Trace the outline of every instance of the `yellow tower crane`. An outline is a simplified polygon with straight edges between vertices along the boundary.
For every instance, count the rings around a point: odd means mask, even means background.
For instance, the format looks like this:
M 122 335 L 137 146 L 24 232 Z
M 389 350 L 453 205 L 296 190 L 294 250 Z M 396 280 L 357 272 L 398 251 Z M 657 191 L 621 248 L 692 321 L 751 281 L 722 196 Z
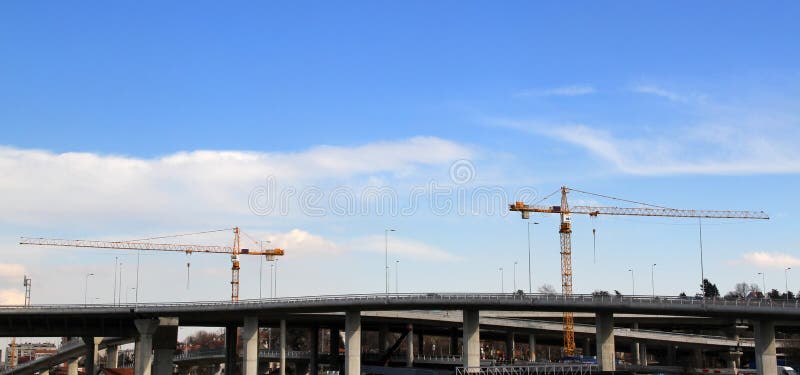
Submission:
M 264 255 L 268 260 L 272 260 L 276 256 L 284 256 L 284 250 L 279 248 L 256 250 L 242 249 L 240 245 L 240 228 L 232 228 L 234 235 L 232 247 L 207 245 L 171 244 L 144 242 L 146 240 L 183 236 L 231 230 L 231 229 L 218 230 L 169 236 L 155 237 L 147 239 L 130 241 L 69 240 L 64 239 L 30 238 L 22 237 L 20 243 L 22 245 L 57 246 L 126 250 L 182 252 L 188 255 L 195 253 L 229 254 L 231 258 L 231 286 L 232 290 L 231 298 L 235 303 L 239 298 L 239 280 L 240 262 L 239 255 Z
M 560 187 L 561 199 L 560 206 L 547 206 L 529 205 L 519 201 L 509 205 L 509 210 L 521 212 L 522 219 L 530 219 L 530 212 L 560 214 L 560 223 L 559 230 L 560 236 L 562 291 L 563 295 L 571 295 L 573 287 L 572 278 L 571 214 L 585 214 L 591 217 L 602 215 L 654 216 L 661 217 L 696 218 L 769 219 L 768 215 L 762 211 L 689 210 L 668 208 L 579 190 L 565 187 Z M 641 207 L 620 207 L 568 206 L 567 196 L 570 191 L 617 200 L 639 205 Z M 564 356 L 575 356 L 574 327 L 573 312 L 563 312 L 564 345 Z M 541 202 L 559 192 L 557 191 L 539 200 Z

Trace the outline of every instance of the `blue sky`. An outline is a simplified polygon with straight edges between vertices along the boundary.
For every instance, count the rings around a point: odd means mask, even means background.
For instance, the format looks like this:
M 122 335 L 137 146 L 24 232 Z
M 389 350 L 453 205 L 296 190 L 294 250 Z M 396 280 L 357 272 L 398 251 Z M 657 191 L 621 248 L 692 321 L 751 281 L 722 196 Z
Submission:
M 125 290 L 132 288 L 131 253 L 72 249 L 40 249 L 15 245 L 20 235 L 76 238 L 123 239 L 239 226 L 286 249 L 288 255 L 280 263 L 280 295 L 383 291 L 383 229 L 392 226 L 391 261 L 400 260 L 400 291 L 500 291 L 498 267 L 505 268 L 505 291 L 511 290 L 514 261 L 518 261 L 517 285 L 527 285 L 525 222 L 502 211 L 506 200 L 473 212 L 436 211 L 425 198 L 410 215 L 390 215 L 365 207 L 365 213 L 338 215 L 326 204 L 321 216 L 300 210 L 296 193 L 287 212 L 258 215 L 250 199 L 273 178 L 279 191 L 318 191 L 325 199 L 342 190 L 360 196 L 371 189 L 390 188 L 407 209 L 414 191 L 431 192 L 431 182 L 471 198 L 488 186 L 513 200 L 515 192 L 532 191 L 538 197 L 565 186 L 678 208 L 766 210 L 773 218 L 767 222 L 718 221 L 705 223 L 706 275 L 726 292 L 738 281 L 758 282 L 757 271 L 767 273 L 767 288 L 783 289 L 785 267 L 799 266 L 796 192 L 800 184 L 800 50 L 796 46 L 798 5 L 790 2 L 716 4 L 613 2 L 559 4 L 431 2 L 378 2 L 274 5 L 262 3 L 229 5 L 210 2 L 113 4 L 19 3 L 0 4 L 0 174 L 0 241 L 3 253 L 0 302 L 15 303 L 21 292 L 21 274 L 34 278 L 34 302 L 82 303 L 84 274 L 95 272 L 95 302 L 111 302 L 114 256 L 123 260 Z M 634 267 L 637 293 L 649 293 L 651 264 L 656 263 L 657 294 L 695 293 L 699 288 L 697 223 L 683 219 L 575 218 L 575 292 L 587 293 L 597 289 L 631 291 L 629 268 Z M 192 257 L 192 289 L 185 288 L 185 260 L 183 255 L 142 256 L 147 275 L 140 282 L 140 298 L 146 301 L 227 299 L 229 264 L 225 257 Z M 559 283 L 557 218 L 541 216 L 534 232 L 534 286 Z M 258 297 L 258 259 L 244 259 L 242 297 Z M 466 166 L 471 177 L 461 181 L 451 175 L 452 165 Z M 576 202 L 611 205 L 615 202 L 575 194 Z M 231 240 L 227 234 L 195 240 L 223 244 Z M 593 258 L 591 228 L 596 227 L 599 262 Z

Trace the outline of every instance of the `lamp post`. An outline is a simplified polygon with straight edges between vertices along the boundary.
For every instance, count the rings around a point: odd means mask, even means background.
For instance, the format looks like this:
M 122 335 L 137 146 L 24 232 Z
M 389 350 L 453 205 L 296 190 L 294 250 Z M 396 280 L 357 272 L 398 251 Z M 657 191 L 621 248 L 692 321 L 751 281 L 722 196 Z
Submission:
M 627 270 L 631 273 L 632 287 L 632 296 L 636 295 L 635 294 L 635 283 L 634 272 L 633 268 L 631 268 Z
M 540 224 L 537 222 L 527 222 L 528 236 L 528 273 L 529 289 L 529 293 L 533 294 L 532 293 L 532 254 L 531 249 L 532 245 L 531 234 L 531 225 L 535 225 Z
M 396 293 L 399 293 L 399 260 L 395 260 L 396 267 L 395 268 L 395 277 L 396 281 L 395 290 Z
M 120 262 L 119 267 L 119 283 L 118 287 L 119 292 L 117 297 L 118 299 L 118 304 L 120 305 L 122 304 L 122 300 L 123 286 L 122 288 L 123 282 L 122 283 L 123 277 L 123 264 L 124 263 Z M 127 302 L 127 294 L 126 296 L 126 304 Z
M 757 272 L 759 273 L 757 274 L 762 276 L 762 287 L 765 300 L 767 297 L 767 290 L 765 284 L 765 273 L 763 272 Z
M 791 267 L 788 267 L 784 269 L 785 275 L 785 287 L 787 295 L 787 300 L 789 296 L 788 279 L 788 271 L 791 270 Z
M 85 287 L 84 292 L 85 290 L 84 299 L 84 306 L 88 305 L 87 304 L 88 288 L 88 279 L 90 276 L 94 276 L 94 273 L 87 273 L 85 276 Z
M 516 292 L 517 288 L 516 283 L 516 267 L 518 263 L 517 261 L 514 261 L 513 266 L 513 288 L 512 292 Z
M 389 228 L 385 229 L 385 292 L 388 298 L 389 290 L 389 277 L 388 254 L 388 233 L 396 231 L 395 229 L 394 229 Z
M 264 257 L 260 257 L 259 274 L 259 299 L 263 298 L 262 295 L 263 278 L 262 276 L 264 272 L 263 269 L 263 264 L 264 258 L 268 257 L 265 255 Z M 260 242 L 260 249 L 262 253 L 264 249 L 263 246 L 264 242 L 268 243 L 272 242 L 268 240 L 263 240 L 261 241 Z
M 127 304 L 129 300 L 129 298 L 128 298 L 131 291 L 134 291 L 138 288 L 134 287 L 132 287 L 128 289 L 126 293 L 126 298 L 125 303 Z
M 651 283 L 652 295 L 653 299 L 655 297 L 654 284 L 654 269 L 656 265 L 655 263 L 651 265 Z
M 500 267 L 499 270 L 500 274 L 501 288 L 501 294 L 504 293 L 504 280 L 503 271 L 503 267 Z
M 113 292 L 112 305 L 116 305 L 117 293 L 117 276 L 119 265 L 118 258 L 119 257 L 115 256 L 115 262 L 114 277 Z

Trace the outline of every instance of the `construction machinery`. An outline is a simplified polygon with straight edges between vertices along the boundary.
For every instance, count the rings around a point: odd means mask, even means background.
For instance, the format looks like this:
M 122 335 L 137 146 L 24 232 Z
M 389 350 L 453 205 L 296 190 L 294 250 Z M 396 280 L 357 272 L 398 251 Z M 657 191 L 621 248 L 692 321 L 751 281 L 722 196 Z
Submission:
M 722 218 L 739 219 L 769 219 L 768 215 L 762 211 L 689 210 L 669 208 L 613 197 L 605 195 L 587 192 L 562 186 L 560 190 L 561 198 L 559 206 L 543 206 L 535 205 L 559 193 L 557 191 L 543 198 L 533 205 L 529 205 L 519 201 L 509 205 L 510 211 L 517 211 L 521 213 L 522 219 L 529 219 L 532 212 L 539 213 L 560 214 L 560 224 L 559 228 L 560 240 L 562 290 L 563 295 L 571 295 L 573 288 L 572 277 L 571 214 L 584 214 L 594 217 L 601 215 L 654 216 L 661 217 L 692 218 L 711 218 L 718 219 Z M 599 197 L 621 201 L 637 205 L 639 207 L 585 206 L 569 206 L 567 196 L 571 191 Z M 573 312 L 563 312 L 564 340 L 564 356 L 575 356 L 575 351 Z
M 235 302 L 239 300 L 239 289 L 240 255 L 263 255 L 269 260 L 273 260 L 277 256 L 283 256 L 285 250 L 278 248 L 255 250 L 240 247 L 240 228 L 234 228 L 167 236 L 154 237 L 140 240 L 124 241 L 78 240 L 38 238 L 21 238 L 20 245 L 58 246 L 107 249 L 149 251 L 181 252 L 190 255 L 194 253 L 229 254 L 231 258 L 231 300 Z M 183 244 L 171 244 L 144 242 L 149 240 L 209 233 L 232 230 L 234 234 L 233 245 L 229 247 L 225 246 Z

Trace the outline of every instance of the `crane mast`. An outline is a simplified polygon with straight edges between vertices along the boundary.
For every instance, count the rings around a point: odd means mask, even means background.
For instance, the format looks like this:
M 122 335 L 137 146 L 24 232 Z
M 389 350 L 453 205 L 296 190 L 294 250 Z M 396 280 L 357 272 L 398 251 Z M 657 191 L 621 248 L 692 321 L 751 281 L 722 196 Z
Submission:
M 544 206 L 528 205 L 518 201 L 509 205 L 509 211 L 520 211 L 522 219 L 530 219 L 530 212 L 560 214 L 560 220 L 559 232 L 560 240 L 562 294 L 567 296 L 572 294 L 573 288 L 572 254 L 571 243 L 571 214 L 584 214 L 594 217 L 601 215 L 647 216 L 689 218 L 719 218 L 742 219 L 769 219 L 768 215 L 762 211 L 693 210 L 675 209 L 636 202 L 578 190 L 562 186 L 560 190 L 561 194 L 560 206 Z M 567 197 L 569 191 L 572 191 L 639 204 L 649 207 L 574 206 L 570 208 Z M 574 317 L 572 312 L 563 312 L 564 356 L 575 356 L 574 325 Z

